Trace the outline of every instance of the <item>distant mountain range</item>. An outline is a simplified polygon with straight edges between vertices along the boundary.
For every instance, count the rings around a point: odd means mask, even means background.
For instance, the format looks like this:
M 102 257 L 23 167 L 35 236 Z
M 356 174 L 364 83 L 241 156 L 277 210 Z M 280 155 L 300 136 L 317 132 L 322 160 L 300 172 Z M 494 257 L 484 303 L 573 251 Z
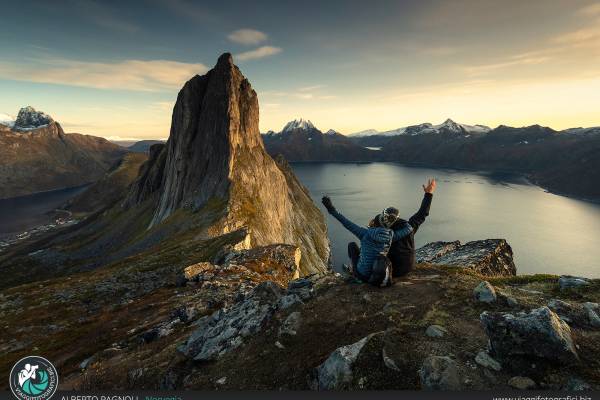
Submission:
M 269 133 L 263 136 L 267 150 L 273 155 L 280 153 L 289 161 L 390 161 L 423 166 L 508 171 L 522 173 L 538 184 L 554 192 L 600 201 L 600 137 L 600 127 L 576 128 L 559 131 L 538 125 L 517 128 L 501 125 L 493 129 L 483 125 L 469 125 L 457 123 L 449 119 L 438 125 L 427 123 L 405 127 L 390 131 L 382 132 L 371 130 L 359 132 L 346 136 L 336 133 L 331 135 L 323 134 L 308 121 L 300 120 L 291 121 L 280 133 Z M 366 147 L 379 148 L 378 152 L 370 150 Z
M 102 138 L 75 133 L 65 134 L 61 126 L 48 115 L 31 107 L 23 107 L 15 119 L 5 114 L 0 115 L 0 198 L 16 197 L 33 193 L 77 186 L 96 181 L 121 160 L 126 150 Z
M 262 136 L 267 151 L 272 155 L 280 154 L 290 161 L 363 161 L 372 159 L 374 151 L 367 149 L 361 145 L 355 143 L 349 138 L 333 130 L 324 133 L 315 127 L 310 120 L 298 119 L 286 124 L 279 133 L 270 131 Z
M 387 136 L 386 137 L 405 134 L 410 135 L 415 135 L 427 133 L 436 133 L 457 132 L 469 134 L 480 134 L 489 132 L 492 129 L 484 125 L 469 125 L 457 123 L 450 119 L 449 119 L 438 125 L 433 125 L 430 123 L 424 123 L 381 132 L 374 129 L 370 129 L 349 134 L 349 137 Z

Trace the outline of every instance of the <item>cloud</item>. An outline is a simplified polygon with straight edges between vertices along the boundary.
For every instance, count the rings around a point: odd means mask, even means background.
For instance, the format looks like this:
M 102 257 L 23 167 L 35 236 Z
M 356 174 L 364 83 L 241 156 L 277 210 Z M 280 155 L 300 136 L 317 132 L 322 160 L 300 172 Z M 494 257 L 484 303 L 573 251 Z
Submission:
M 97 25 L 103 28 L 114 31 L 118 31 L 126 33 L 133 33 L 139 31 L 140 27 L 136 24 L 123 18 L 111 8 L 105 4 L 92 0 L 79 0 L 75 1 L 72 1 L 73 6 L 78 8 L 83 11 L 82 14 L 86 16 Z
M 228 36 L 229 40 L 235 43 L 246 45 L 256 45 L 265 41 L 266 41 L 268 36 L 264 33 L 257 30 L 251 29 L 242 29 L 231 32 Z
M 312 91 L 323 88 L 325 86 L 323 85 L 311 85 L 313 86 L 308 86 L 299 88 L 298 90 L 302 92 Z
M 504 61 L 495 63 L 490 63 L 464 67 L 465 72 L 471 75 L 478 75 L 498 70 L 516 66 L 534 65 L 543 63 L 550 60 L 552 58 L 548 56 L 531 56 L 515 55 L 517 56 L 510 57 L 508 61 Z
M 270 46 L 263 46 L 256 49 L 240 53 L 235 56 L 236 59 L 242 61 L 257 59 L 277 54 L 283 50 L 281 48 Z
M 600 3 L 594 3 L 577 10 L 577 14 L 585 16 L 593 16 L 600 15 Z
M 188 63 L 166 60 L 127 60 L 111 63 L 78 61 L 70 59 L 53 59 L 48 58 L 31 60 L 25 63 L 0 62 L 0 77 L 13 80 L 57 84 L 104 89 L 132 90 L 137 91 L 157 91 L 177 89 L 181 87 L 183 83 L 195 75 L 206 72 L 208 68 L 200 63 Z

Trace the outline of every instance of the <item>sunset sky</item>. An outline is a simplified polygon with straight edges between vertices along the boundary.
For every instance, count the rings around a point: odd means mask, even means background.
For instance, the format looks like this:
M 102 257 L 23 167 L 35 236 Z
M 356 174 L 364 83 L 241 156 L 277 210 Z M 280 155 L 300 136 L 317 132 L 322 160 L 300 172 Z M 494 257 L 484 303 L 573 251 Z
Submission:
M 322 1 L 205 2 L 180 0 L 118 1 L 71 0 L 59 1 L 12 1 L 2 5 L 0 32 L 0 113 L 15 115 L 20 107 L 30 105 L 51 114 L 69 132 L 88 133 L 115 139 L 167 138 L 169 132 L 171 112 L 178 90 L 186 80 L 211 68 L 220 54 L 228 50 L 259 95 L 261 131 L 280 130 L 287 121 L 299 117 L 309 119 L 323 131 L 332 128 L 345 134 L 366 129 L 386 130 L 423 122 L 439 123 L 448 118 L 469 124 L 524 126 L 537 123 L 557 129 L 600 125 L 600 1 L 566 0 L 493 1 L 477 0 L 429 1 Z

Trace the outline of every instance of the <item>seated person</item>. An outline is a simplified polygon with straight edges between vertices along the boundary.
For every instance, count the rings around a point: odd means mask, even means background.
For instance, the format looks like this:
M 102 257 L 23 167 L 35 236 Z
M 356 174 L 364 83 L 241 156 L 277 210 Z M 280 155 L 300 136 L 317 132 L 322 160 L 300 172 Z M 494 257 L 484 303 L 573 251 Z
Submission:
M 381 286 L 386 286 L 391 283 L 391 265 L 386 255 L 393 243 L 409 235 L 413 229 L 411 225 L 406 222 L 400 225 L 396 224 L 398 220 L 398 210 L 392 207 L 387 208 L 372 221 L 369 227 L 362 227 L 349 220 L 336 210 L 329 197 L 325 196 L 322 201 L 329 213 L 336 218 L 339 222 L 359 239 L 361 244 L 360 249 L 355 242 L 349 243 L 348 248 L 353 275 L 362 281 Z M 394 229 L 390 229 L 394 225 Z

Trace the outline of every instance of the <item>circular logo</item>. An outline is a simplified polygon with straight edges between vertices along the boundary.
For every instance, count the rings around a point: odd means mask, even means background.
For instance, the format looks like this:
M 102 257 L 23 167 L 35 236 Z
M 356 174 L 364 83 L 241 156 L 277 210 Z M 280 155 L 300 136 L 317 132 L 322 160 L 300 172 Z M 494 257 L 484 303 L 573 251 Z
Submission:
M 28 356 L 18 361 L 13 367 L 10 373 L 10 387 L 12 392 L 18 399 L 23 400 L 38 399 L 43 400 L 51 398 L 57 389 L 58 385 L 58 374 L 56 369 L 47 359 L 37 356 Z

